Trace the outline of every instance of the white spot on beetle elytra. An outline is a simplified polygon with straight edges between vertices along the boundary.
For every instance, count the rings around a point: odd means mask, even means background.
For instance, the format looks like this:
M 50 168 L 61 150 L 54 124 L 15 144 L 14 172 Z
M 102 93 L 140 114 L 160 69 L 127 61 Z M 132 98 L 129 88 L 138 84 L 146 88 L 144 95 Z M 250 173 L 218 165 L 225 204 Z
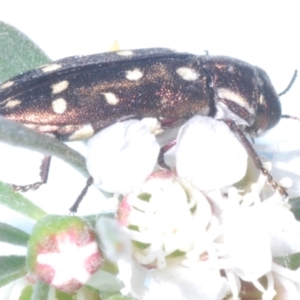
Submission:
M 111 105 L 114 105 L 118 104 L 119 100 L 120 101 L 118 97 L 113 93 L 109 92 L 105 93 L 100 93 L 103 94 L 107 103 Z
M 188 81 L 192 81 L 196 80 L 199 76 L 199 74 L 196 70 L 186 67 L 181 67 L 177 69 L 176 72 L 181 78 Z
M 90 137 L 94 135 L 94 130 L 91 124 L 86 124 L 81 128 L 74 132 L 69 138 L 70 141 L 85 139 Z
M 59 98 L 55 100 L 52 103 L 52 108 L 54 112 L 58 114 L 62 114 L 66 111 L 67 107 L 67 103 L 65 99 L 61 98 Z
M 225 99 L 235 103 L 241 107 L 247 110 L 250 114 L 254 114 L 254 108 L 250 107 L 249 104 L 245 98 L 240 95 L 240 94 L 228 89 L 223 88 L 219 88 L 218 90 L 217 88 L 217 94 L 218 98 L 223 99 Z
M 41 67 L 42 72 L 46 73 L 49 72 L 54 71 L 63 67 L 61 66 L 63 65 L 54 63 L 52 64 L 45 65 Z
M 15 107 L 19 105 L 19 103 L 20 105 L 22 101 L 15 99 L 11 100 L 10 100 L 6 103 L 5 107 L 7 108 L 11 108 L 10 109 Z
M 134 54 L 134 52 L 130 50 L 123 50 L 125 51 L 120 51 L 116 52 L 117 55 L 124 56 L 130 56 Z
M 67 89 L 69 85 L 69 82 L 67 80 L 63 80 L 58 83 L 54 84 L 51 86 L 52 90 L 52 94 L 57 94 Z
M 7 82 L 1 85 L 0 87 L 1 89 L 5 89 L 11 87 L 14 83 L 14 81 L 7 81 Z
M 143 73 L 137 68 L 133 70 L 130 70 L 126 71 L 126 78 L 129 80 L 133 81 L 137 81 L 143 77 Z

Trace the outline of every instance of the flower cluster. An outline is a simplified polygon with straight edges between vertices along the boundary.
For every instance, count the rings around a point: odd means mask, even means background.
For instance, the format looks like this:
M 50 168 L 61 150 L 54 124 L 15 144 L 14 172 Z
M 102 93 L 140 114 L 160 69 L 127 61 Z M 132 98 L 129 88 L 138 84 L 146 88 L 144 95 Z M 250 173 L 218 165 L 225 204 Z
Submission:
M 256 298 L 271 299 L 285 295 L 286 299 L 294 299 L 300 296 L 300 270 L 293 271 L 275 262 L 275 257 L 283 257 L 300 251 L 300 224 L 289 210 L 289 206 L 278 193 L 273 191 L 266 183 L 266 178 L 249 162 L 246 151 L 225 123 L 206 117 L 197 116 L 193 118 L 182 127 L 178 135 L 177 143 L 169 157 L 164 156 L 173 171 L 154 170 L 159 148 L 153 134 L 154 130 L 144 121 L 129 121 L 116 124 L 102 131 L 89 141 L 87 163 L 90 172 L 99 188 L 112 192 L 121 199 L 117 215 L 118 225 L 109 220 L 99 220 L 98 229 L 107 256 L 119 266 L 119 277 L 125 285 L 123 293 L 130 293 L 138 299 L 222 299 L 230 294 L 234 300 L 250 292 L 256 293 Z
M 113 194 L 118 206 L 115 219 L 101 217 L 93 230 L 85 220 L 71 216 L 48 216 L 41 219 L 34 228 L 28 244 L 27 263 L 29 274 L 12 289 L 20 295 L 28 284 L 43 281 L 51 286 L 50 292 L 54 295 L 54 288 L 84 298 L 91 287 L 96 291 L 106 290 L 109 281 L 109 290 L 122 293 L 139 300 L 166 299 L 184 300 L 199 299 L 209 300 L 234 299 L 298 299 L 300 294 L 300 269 L 291 270 L 287 263 L 289 255 L 300 252 L 300 224 L 291 212 L 289 203 L 268 185 L 265 176 L 255 168 L 245 149 L 225 123 L 207 117 L 197 116 L 188 121 L 176 134 L 176 145 L 163 157 L 171 169 L 161 169 L 156 165 L 161 145 L 157 141 L 165 140 L 155 136 L 162 131 L 154 119 L 131 120 L 115 124 L 103 130 L 88 141 L 87 166 L 96 186 Z M 117 278 L 112 274 L 100 269 L 103 265 L 103 257 L 118 266 Z M 275 169 L 272 173 L 282 177 L 281 184 L 289 185 L 296 178 L 283 178 L 283 172 Z M 273 166 L 269 160 L 264 166 L 269 169 Z

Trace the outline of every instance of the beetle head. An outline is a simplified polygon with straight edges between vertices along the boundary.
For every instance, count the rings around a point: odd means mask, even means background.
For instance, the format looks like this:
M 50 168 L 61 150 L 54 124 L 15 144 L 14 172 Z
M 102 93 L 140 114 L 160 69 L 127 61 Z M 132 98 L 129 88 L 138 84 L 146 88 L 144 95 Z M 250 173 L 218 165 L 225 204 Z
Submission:
M 281 107 L 278 95 L 277 95 L 266 72 L 259 68 L 242 61 L 228 57 L 213 57 L 207 56 L 204 63 L 204 67 L 211 78 L 211 87 L 214 92 L 214 97 L 216 108 L 215 119 L 228 119 L 233 121 L 245 131 L 254 136 L 259 136 L 276 125 L 279 121 L 281 117 Z
M 258 67 L 255 67 L 257 78 L 257 82 L 259 91 L 259 95 L 255 120 L 253 124 L 249 129 L 249 133 L 254 133 L 254 135 L 261 135 L 261 134 L 277 125 L 281 117 L 281 106 L 279 97 L 274 88 L 267 73 L 262 69 Z

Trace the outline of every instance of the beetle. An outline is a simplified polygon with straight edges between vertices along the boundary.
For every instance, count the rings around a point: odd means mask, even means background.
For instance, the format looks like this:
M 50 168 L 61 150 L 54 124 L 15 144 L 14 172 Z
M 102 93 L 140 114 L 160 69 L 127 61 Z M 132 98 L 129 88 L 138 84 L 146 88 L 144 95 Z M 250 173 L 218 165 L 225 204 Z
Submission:
M 0 115 L 23 124 L 28 127 L 43 133 L 51 134 L 62 141 L 70 141 L 88 138 L 107 126 L 119 121 L 135 118 L 153 117 L 157 119 L 164 130 L 179 126 L 193 116 L 198 114 L 222 120 L 235 132 L 253 158 L 256 165 L 268 178 L 269 183 L 282 194 L 287 196 L 285 189 L 276 183 L 263 165 L 245 134 L 251 137 L 257 137 L 276 126 L 281 117 L 281 107 L 279 98 L 266 72 L 260 68 L 234 58 L 222 56 L 198 55 L 177 52 L 162 48 L 118 51 L 86 56 L 78 56 L 61 59 L 12 78 L 0 85 Z M 21 188 L 22 191 L 38 187 L 48 179 L 45 173 L 40 182 Z M 48 170 L 50 159 L 46 157 L 44 169 Z M 86 184 L 91 184 L 91 180 Z

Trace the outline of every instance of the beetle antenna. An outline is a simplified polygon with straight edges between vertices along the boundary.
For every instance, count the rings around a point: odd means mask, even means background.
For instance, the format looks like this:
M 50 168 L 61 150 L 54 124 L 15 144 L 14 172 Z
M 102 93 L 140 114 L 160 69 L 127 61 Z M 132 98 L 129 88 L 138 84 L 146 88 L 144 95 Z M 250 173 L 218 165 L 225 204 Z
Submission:
M 300 121 L 300 118 L 296 116 L 286 115 L 281 115 L 281 118 L 285 118 L 292 119 L 299 121 Z
M 294 83 L 296 79 L 298 71 L 296 70 L 295 70 L 292 78 L 289 84 L 284 91 L 278 94 L 279 97 L 285 94 L 286 93 L 287 93 Z

